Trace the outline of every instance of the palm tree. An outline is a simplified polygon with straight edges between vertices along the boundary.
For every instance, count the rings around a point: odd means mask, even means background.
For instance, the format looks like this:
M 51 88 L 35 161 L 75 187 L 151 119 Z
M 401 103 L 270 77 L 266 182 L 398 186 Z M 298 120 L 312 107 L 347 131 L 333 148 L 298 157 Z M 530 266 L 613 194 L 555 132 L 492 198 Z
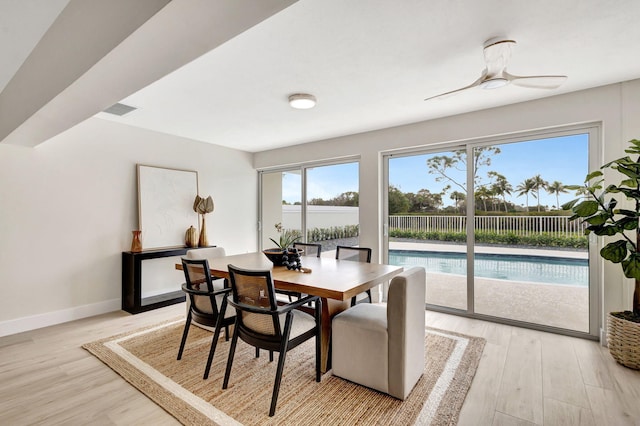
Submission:
M 492 192 L 488 187 L 484 186 L 480 186 L 476 191 L 476 197 L 481 201 L 483 205 L 484 211 L 487 211 L 487 199 L 491 198 L 494 194 Z
M 458 209 L 459 201 L 464 201 L 465 199 L 465 194 L 461 192 L 457 191 L 453 191 L 450 196 L 450 199 L 454 200 L 455 204 L 455 208 L 457 212 Z
M 533 191 L 535 186 L 534 183 L 533 179 L 529 178 L 530 179 L 526 179 L 522 182 L 516 187 L 517 193 L 520 196 L 525 195 L 526 203 L 526 210 L 528 213 L 529 209 L 528 198 L 528 194 Z M 535 197 L 536 197 L 534 193 L 533 195 Z
M 547 185 L 546 188 L 547 192 L 551 195 L 554 194 L 556 195 L 556 205 L 557 209 L 560 209 L 559 200 L 559 194 L 562 193 L 568 193 L 568 191 L 567 191 L 562 183 L 558 181 L 554 181 L 553 183 Z
M 502 197 L 504 208 L 505 206 L 505 212 L 507 212 L 506 195 L 510 195 L 513 188 L 504 175 L 502 175 L 494 171 L 490 171 L 487 175 L 495 179 L 495 181 L 492 185 L 491 188 L 494 193 Z
M 548 182 L 542 179 L 540 175 L 541 174 L 539 174 L 531 178 L 533 182 L 537 200 L 537 211 L 540 212 L 540 197 L 539 195 L 540 189 L 546 189 L 548 185 Z

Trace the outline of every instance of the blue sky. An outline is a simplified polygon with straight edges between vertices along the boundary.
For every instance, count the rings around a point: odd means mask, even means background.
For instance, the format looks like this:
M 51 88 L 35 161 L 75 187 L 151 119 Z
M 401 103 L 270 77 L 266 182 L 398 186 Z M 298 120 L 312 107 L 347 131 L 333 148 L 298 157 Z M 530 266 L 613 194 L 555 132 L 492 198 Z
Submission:
M 565 185 L 582 183 L 588 171 L 588 134 L 570 136 L 507 144 L 493 145 L 500 148 L 501 153 L 493 156 L 491 166 L 480 168 L 481 183 L 489 183 L 486 172 L 492 170 L 504 175 L 514 188 L 511 196 L 507 196 L 507 200 L 518 205 L 525 205 L 525 196 L 517 196 L 515 189 L 521 182 L 538 174 L 548 182 L 559 181 Z M 427 159 L 435 155 L 446 155 L 446 152 L 405 157 L 392 157 L 389 166 L 390 184 L 400 188 L 404 192 L 416 192 L 423 188 L 435 193 L 440 192 L 447 183 L 435 181 L 436 175 L 428 173 Z M 308 176 L 308 197 L 328 199 L 347 191 L 358 191 L 358 163 L 350 163 L 309 169 Z M 283 196 L 288 202 L 299 201 L 300 187 L 299 175 L 283 179 Z M 556 197 L 541 190 L 541 205 L 556 206 Z M 575 198 L 575 193 L 560 194 L 560 204 Z M 456 181 L 465 182 L 464 172 L 456 172 Z M 536 199 L 529 194 L 529 206 L 537 205 Z M 446 195 L 442 198 L 447 206 L 454 202 Z

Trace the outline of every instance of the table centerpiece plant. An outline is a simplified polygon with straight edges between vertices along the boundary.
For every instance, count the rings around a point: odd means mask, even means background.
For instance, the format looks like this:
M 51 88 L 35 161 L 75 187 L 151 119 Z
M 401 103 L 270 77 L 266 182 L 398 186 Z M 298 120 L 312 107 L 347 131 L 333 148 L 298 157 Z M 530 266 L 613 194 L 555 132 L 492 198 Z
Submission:
M 632 307 L 632 311 L 612 312 L 608 314 L 607 325 L 607 340 L 610 352 L 617 362 L 631 368 L 640 369 L 640 214 L 640 140 L 634 139 L 629 141 L 630 146 L 624 151 L 636 157 L 626 156 L 606 163 L 597 170 L 587 174 L 583 185 L 572 185 L 565 188 L 583 193 L 584 197 L 569 202 L 563 205 L 563 209 L 571 209 L 573 213 L 569 220 L 579 219 L 586 224 L 585 234 L 593 233 L 602 237 L 618 237 L 615 241 L 608 242 L 600 251 L 600 256 L 606 260 L 621 265 L 624 275 L 628 278 L 634 279 L 635 283 Z M 620 183 L 604 186 L 604 169 L 615 171 L 620 174 Z M 631 204 L 629 208 L 618 208 L 618 200 L 614 197 L 619 194 L 624 195 Z
M 297 231 L 288 229 L 284 229 L 281 222 L 275 224 L 275 228 L 280 235 L 278 241 L 277 241 L 272 238 L 268 238 L 278 247 L 274 248 L 263 249 L 263 252 L 276 266 L 283 265 L 283 256 L 288 253 L 299 253 L 292 246 L 295 242 L 301 239 L 301 234 Z

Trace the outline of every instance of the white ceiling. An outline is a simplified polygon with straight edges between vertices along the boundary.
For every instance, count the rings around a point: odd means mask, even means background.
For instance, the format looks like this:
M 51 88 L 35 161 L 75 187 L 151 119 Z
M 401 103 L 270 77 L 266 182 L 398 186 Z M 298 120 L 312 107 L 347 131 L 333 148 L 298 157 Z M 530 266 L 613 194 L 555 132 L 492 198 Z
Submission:
M 640 78 L 640 0 L 539 0 L 535 1 L 473 0 L 350 0 L 300 0 L 287 8 L 180 68 L 120 101 L 139 109 L 122 117 L 99 112 L 98 117 L 148 129 L 253 152 L 410 123 L 560 94 L 627 80 Z M 509 86 L 491 91 L 478 88 L 441 100 L 423 101 L 426 97 L 465 86 L 476 80 L 484 67 L 482 48 L 484 41 L 499 35 L 517 41 L 507 70 L 518 75 L 563 74 L 570 78 L 559 89 L 545 90 Z M 11 3 L 17 18 L 20 7 L 16 4 L 45 3 L 52 12 L 67 2 L 58 0 L 55 7 L 50 1 L 0 0 L 0 31 L 40 34 L 52 17 L 21 13 L 19 18 L 29 25 L 6 27 L 6 6 Z M 318 105 L 310 110 L 292 110 L 287 103 L 287 95 L 298 92 L 312 93 L 318 98 Z M 16 71 L 24 55 L 16 54 L 7 59 L 3 53 L 1 69 Z M 25 34 L 21 49 L 33 49 L 33 42 Z M 6 84 L 6 76 L 0 73 L 0 89 Z

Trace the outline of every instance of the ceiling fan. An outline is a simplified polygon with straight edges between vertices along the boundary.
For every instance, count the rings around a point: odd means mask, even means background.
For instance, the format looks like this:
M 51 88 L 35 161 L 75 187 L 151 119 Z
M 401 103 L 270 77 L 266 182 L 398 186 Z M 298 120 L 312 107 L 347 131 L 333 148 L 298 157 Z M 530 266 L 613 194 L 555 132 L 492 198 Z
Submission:
M 554 89 L 560 86 L 567 78 L 567 76 L 561 75 L 523 76 L 518 76 L 511 74 L 506 71 L 506 67 L 511 55 L 512 46 L 517 43 L 513 40 L 498 39 L 489 39 L 484 45 L 484 55 L 486 66 L 479 78 L 468 86 L 434 96 L 426 98 L 425 101 L 446 96 L 479 86 L 484 89 L 495 89 L 511 83 L 518 86 L 530 88 L 547 89 Z

